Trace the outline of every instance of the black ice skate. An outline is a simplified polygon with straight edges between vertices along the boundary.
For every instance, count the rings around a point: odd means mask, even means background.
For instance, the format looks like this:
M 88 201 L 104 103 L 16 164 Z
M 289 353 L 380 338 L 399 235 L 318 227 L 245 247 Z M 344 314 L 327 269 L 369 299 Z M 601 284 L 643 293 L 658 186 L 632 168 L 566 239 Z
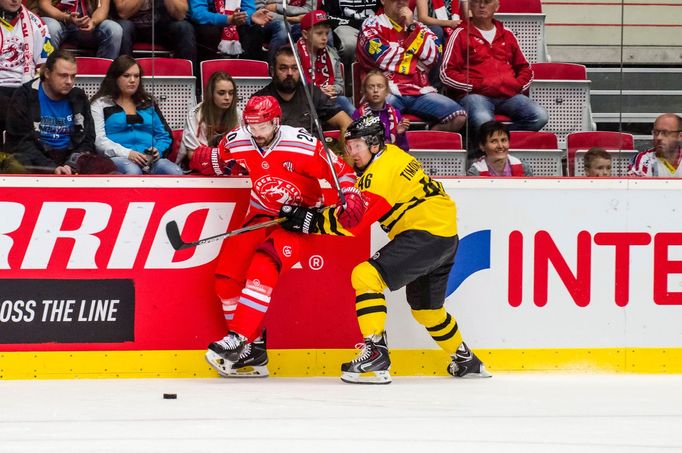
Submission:
M 453 357 L 453 361 L 449 364 L 447 369 L 448 373 L 455 377 L 462 378 L 488 378 L 493 376 L 486 371 L 485 367 L 483 364 L 471 350 L 470 350 L 463 341 Z
M 389 371 L 390 367 L 390 359 L 387 346 L 385 332 L 380 336 L 373 336 L 365 338 L 365 342 L 362 346 L 358 356 L 350 362 L 342 364 L 342 373 L 341 380 L 348 383 L 373 384 L 387 384 L 391 383 L 391 379 Z
M 268 376 L 267 364 L 268 360 L 264 336 L 251 343 L 246 343 L 246 337 L 236 333 L 231 332 L 221 340 L 210 344 L 205 356 L 207 362 L 223 377 L 264 377 Z
M 265 337 L 265 331 L 261 337 L 246 345 L 243 350 L 237 361 L 233 363 L 228 371 L 228 377 L 267 377 L 269 374 L 267 366 L 268 360 Z

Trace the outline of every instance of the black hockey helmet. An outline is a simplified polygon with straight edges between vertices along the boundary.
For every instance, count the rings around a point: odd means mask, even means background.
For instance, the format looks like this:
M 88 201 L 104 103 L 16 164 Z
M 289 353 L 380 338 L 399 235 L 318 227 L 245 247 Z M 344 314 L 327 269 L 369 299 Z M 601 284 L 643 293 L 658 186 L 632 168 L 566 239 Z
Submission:
M 353 121 L 346 130 L 344 137 L 346 141 L 350 139 L 363 138 L 371 150 L 372 146 L 377 145 L 379 146 L 379 150 L 382 150 L 384 146 L 385 134 L 384 126 L 379 117 L 371 113 L 368 113 L 363 116 Z

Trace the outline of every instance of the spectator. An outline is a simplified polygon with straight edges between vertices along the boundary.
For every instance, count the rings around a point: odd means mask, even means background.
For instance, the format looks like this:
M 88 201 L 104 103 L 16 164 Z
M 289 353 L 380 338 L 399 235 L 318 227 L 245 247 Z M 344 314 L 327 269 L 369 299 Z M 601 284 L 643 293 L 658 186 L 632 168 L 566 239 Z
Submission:
M 109 19 L 110 0 L 37 0 L 37 5 L 42 14 L 42 18 L 48 28 L 53 46 L 58 49 L 65 41 L 71 41 L 80 47 L 96 47 L 96 57 L 114 59 L 119 55 L 122 37 L 122 27 L 114 21 Z M 28 1 L 35 4 L 35 0 Z
M 513 156 L 509 155 L 509 145 L 510 133 L 508 128 L 503 123 L 496 121 L 490 121 L 482 125 L 478 133 L 480 149 L 484 155 L 473 163 L 467 172 L 467 176 L 533 176 L 530 167 L 525 163 Z
M 5 122 L 10 100 L 15 91 L 24 83 L 31 81 L 36 75 L 37 68 L 45 62 L 47 57 L 53 50 L 47 28 L 40 18 L 23 6 L 20 0 L 0 0 L 0 12 L 2 16 L 0 23 L 0 133 L 6 129 Z
M 237 91 L 235 83 L 231 76 L 224 72 L 218 71 L 212 74 L 208 81 L 205 92 L 207 98 L 190 110 L 185 124 L 183 136 L 176 163 L 180 163 L 186 158 L 190 161 L 195 150 L 201 147 L 216 147 L 224 135 L 229 131 L 238 126 L 241 113 L 237 107 L 236 95 Z
M 682 140 L 682 117 L 673 113 L 665 113 L 656 118 L 652 132 L 653 138 L 653 148 L 638 153 L 630 164 L 628 171 L 628 176 L 647 177 L 677 178 L 682 177 L 682 170 L 680 164 L 682 157 L 680 151 Z
M 171 151 L 172 133 L 154 100 L 145 90 L 141 82 L 142 70 L 138 63 L 132 58 L 126 55 L 121 55 L 112 62 L 98 91 L 93 97 L 91 106 L 95 125 L 96 137 L 95 144 L 98 152 L 111 157 L 120 173 L 139 175 L 143 173 L 181 175 L 182 171 L 177 165 L 162 157 Z
M 31 172 L 71 175 L 75 173 L 88 174 L 105 174 L 115 171 L 115 167 L 109 158 L 96 155 L 94 146 L 95 130 L 87 98 L 83 90 L 74 86 L 77 70 L 75 57 L 67 51 L 59 50 L 52 53 L 47 59 L 39 79 L 28 82 L 17 89 L 10 101 L 13 107 L 12 114 L 7 116 L 7 149 L 13 153 L 15 158 Z
M 256 0 L 256 4 L 257 8 L 263 7 L 269 11 L 274 22 L 281 22 L 281 38 L 278 37 L 277 42 L 270 41 L 269 46 L 269 61 L 271 61 L 275 51 L 283 45 L 288 43 L 287 29 L 284 23 L 284 17 L 283 0 Z M 292 41 L 295 42 L 301 37 L 301 28 L 300 23 L 304 16 L 315 8 L 313 0 L 294 0 L 292 1 L 287 1 L 287 14 L 286 19 L 290 26 Z
M 410 123 L 409 119 L 403 118 L 400 112 L 394 107 L 386 101 L 388 94 L 388 81 L 383 73 L 378 70 L 371 70 L 365 77 L 362 83 L 362 90 L 363 98 L 358 108 L 354 113 L 352 117 L 354 120 L 364 116 L 369 112 L 379 117 L 382 123 L 385 134 L 385 143 L 394 144 L 406 152 L 409 151 L 409 144 L 405 134 L 409 127 Z
M 151 42 L 160 43 L 170 48 L 175 58 L 186 59 L 192 61 L 195 74 L 200 74 L 197 59 L 197 47 L 195 34 L 191 23 L 185 20 L 188 10 L 187 0 L 113 0 L 114 7 L 111 14 L 123 30 L 120 54 L 132 56 L 133 45 L 137 42 Z
M 336 50 L 327 45 L 331 28 L 328 16 L 324 11 L 317 10 L 306 14 L 300 23 L 302 36 L 297 43 L 297 50 L 308 83 L 313 84 L 319 88 L 328 96 L 335 101 L 337 106 L 349 115 L 353 115 L 355 109 L 351 101 L 344 95 L 345 91 L 344 77 Z
M 592 177 L 608 177 L 612 176 L 612 159 L 610 154 L 604 149 L 600 147 L 592 147 L 584 154 L 584 168 L 585 176 Z
M 416 0 L 416 4 L 417 20 L 426 25 L 436 34 L 441 44 L 445 44 L 447 39 L 460 24 L 462 22 L 461 17 L 459 0 Z M 462 0 L 462 11 L 468 11 L 467 0 Z
M 470 0 L 471 19 L 457 28 L 448 42 L 440 72 L 442 83 L 451 89 L 450 94 L 462 104 L 467 111 L 472 131 L 477 131 L 482 124 L 495 119 L 495 113 L 512 117 L 511 130 L 523 130 L 538 131 L 548 122 L 548 113 L 522 93 L 528 89 L 532 81 L 533 71 L 522 52 L 514 34 L 493 17 L 499 6 L 499 0 Z
M 216 54 L 220 48 L 223 53 L 242 54 L 244 58 L 262 60 L 266 60 L 262 49 L 266 32 L 270 39 L 278 40 L 286 39 L 286 34 L 283 28 L 283 23 L 272 23 L 270 13 L 264 8 L 256 10 L 254 0 L 243 0 L 239 2 L 233 2 L 229 0 L 190 0 L 189 17 L 196 30 L 200 61 L 215 58 Z M 227 44 L 232 40 L 232 45 Z
M 435 34 L 424 25 L 415 21 L 406 0 L 383 0 L 384 13 L 366 20 L 363 24 L 361 33 L 357 43 L 357 57 L 364 73 L 374 68 L 382 70 L 389 81 L 390 94 L 387 101 L 403 113 L 412 113 L 432 123 L 431 130 L 457 131 L 464 125 L 466 118 L 465 110 L 455 101 L 436 92 L 435 88 L 428 83 L 429 69 L 438 62 L 441 52 L 441 47 Z
M 332 21 L 336 24 L 333 31 L 336 36 L 335 42 L 341 56 L 342 61 L 345 67 L 346 76 L 346 80 L 350 80 L 351 68 L 352 63 L 356 61 L 356 50 L 358 35 L 364 20 L 375 15 L 376 9 L 380 6 L 378 0 L 324 0 L 324 9 L 329 15 Z
M 282 109 L 282 124 L 307 130 L 312 133 L 312 118 L 304 87 L 300 80 L 300 76 L 292 49 L 285 45 L 276 51 L 274 57 L 274 62 L 270 67 L 272 82 L 257 92 L 253 96 L 272 96 L 276 98 Z M 320 121 L 331 129 L 344 130 L 352 120 L 345 112 L 338 107 L 336 103 L 315 86 L 311 86 L 313 102 Z

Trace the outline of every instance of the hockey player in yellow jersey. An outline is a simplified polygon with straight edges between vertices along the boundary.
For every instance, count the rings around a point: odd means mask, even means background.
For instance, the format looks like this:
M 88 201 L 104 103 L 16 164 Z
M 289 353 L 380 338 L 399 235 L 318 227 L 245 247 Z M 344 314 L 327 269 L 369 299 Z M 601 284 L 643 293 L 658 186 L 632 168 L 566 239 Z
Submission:
M 366 204 L 365 215 L 351 223 L 342 224 L 338 219 L 336 206 L 320 210 L 291 206 L 284 206 L 279 214 L 287 219 L 282 226 L 293 231 L 322 234 L 350 235 L 378 221 L 391 240 L 369 259 L 354 268 L 351 278 L 356 295 L 356 313 L 365 344 L 355 359 L 342 365 L 342 381 L 352 383 L 387 384 L 391 382 L 390 365 L 385 328 L 387 309 L 384 293 L 386 289 L 394 291 L 404 286 L 413 317 L 422 325 L 437 344 L 452 357 L 446 371 L 456 377 L 490 377 L 483 364 L 465 344 L 455 318 L 445 310 L 444 306 L 448 277 L 453 264 L 458 244 L 455 203 L 448 196 L 440 183 L 426 175 L 417 160 L 396 146 L 384 143 L 384 128 L 379 118 L 370 114 L 354 121 L 345 132 L 345 150 L 347 159 L 353 166 L 358 176 L 356 186 L 361 192 Z

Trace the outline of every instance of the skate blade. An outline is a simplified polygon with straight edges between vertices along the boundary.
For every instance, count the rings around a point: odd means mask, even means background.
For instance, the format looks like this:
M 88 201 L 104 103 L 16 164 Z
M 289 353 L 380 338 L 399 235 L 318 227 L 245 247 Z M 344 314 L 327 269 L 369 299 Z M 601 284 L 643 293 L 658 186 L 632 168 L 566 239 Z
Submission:
M 264 378 L 269 376 L 269 372 L 267 366 L 246 366 L 240 368 L 234 369 L 230 369 L 224 377 L 235 378 Z
M 379 371 L 360 373 L 346 372 L 342 372 L 341 380 L 346 383 L 361 384 L 372 384 L 377 385 L 386 384 L 390 384 L 392 381 L 389 371 L 385 370 L 383 371 Z
M 205 355 L 205 359 L 208 364 L 213 368 L 223 377 L 230 377 L 230 374 L 229 374 L 232 364 L 213 351 L 208 349 Z

